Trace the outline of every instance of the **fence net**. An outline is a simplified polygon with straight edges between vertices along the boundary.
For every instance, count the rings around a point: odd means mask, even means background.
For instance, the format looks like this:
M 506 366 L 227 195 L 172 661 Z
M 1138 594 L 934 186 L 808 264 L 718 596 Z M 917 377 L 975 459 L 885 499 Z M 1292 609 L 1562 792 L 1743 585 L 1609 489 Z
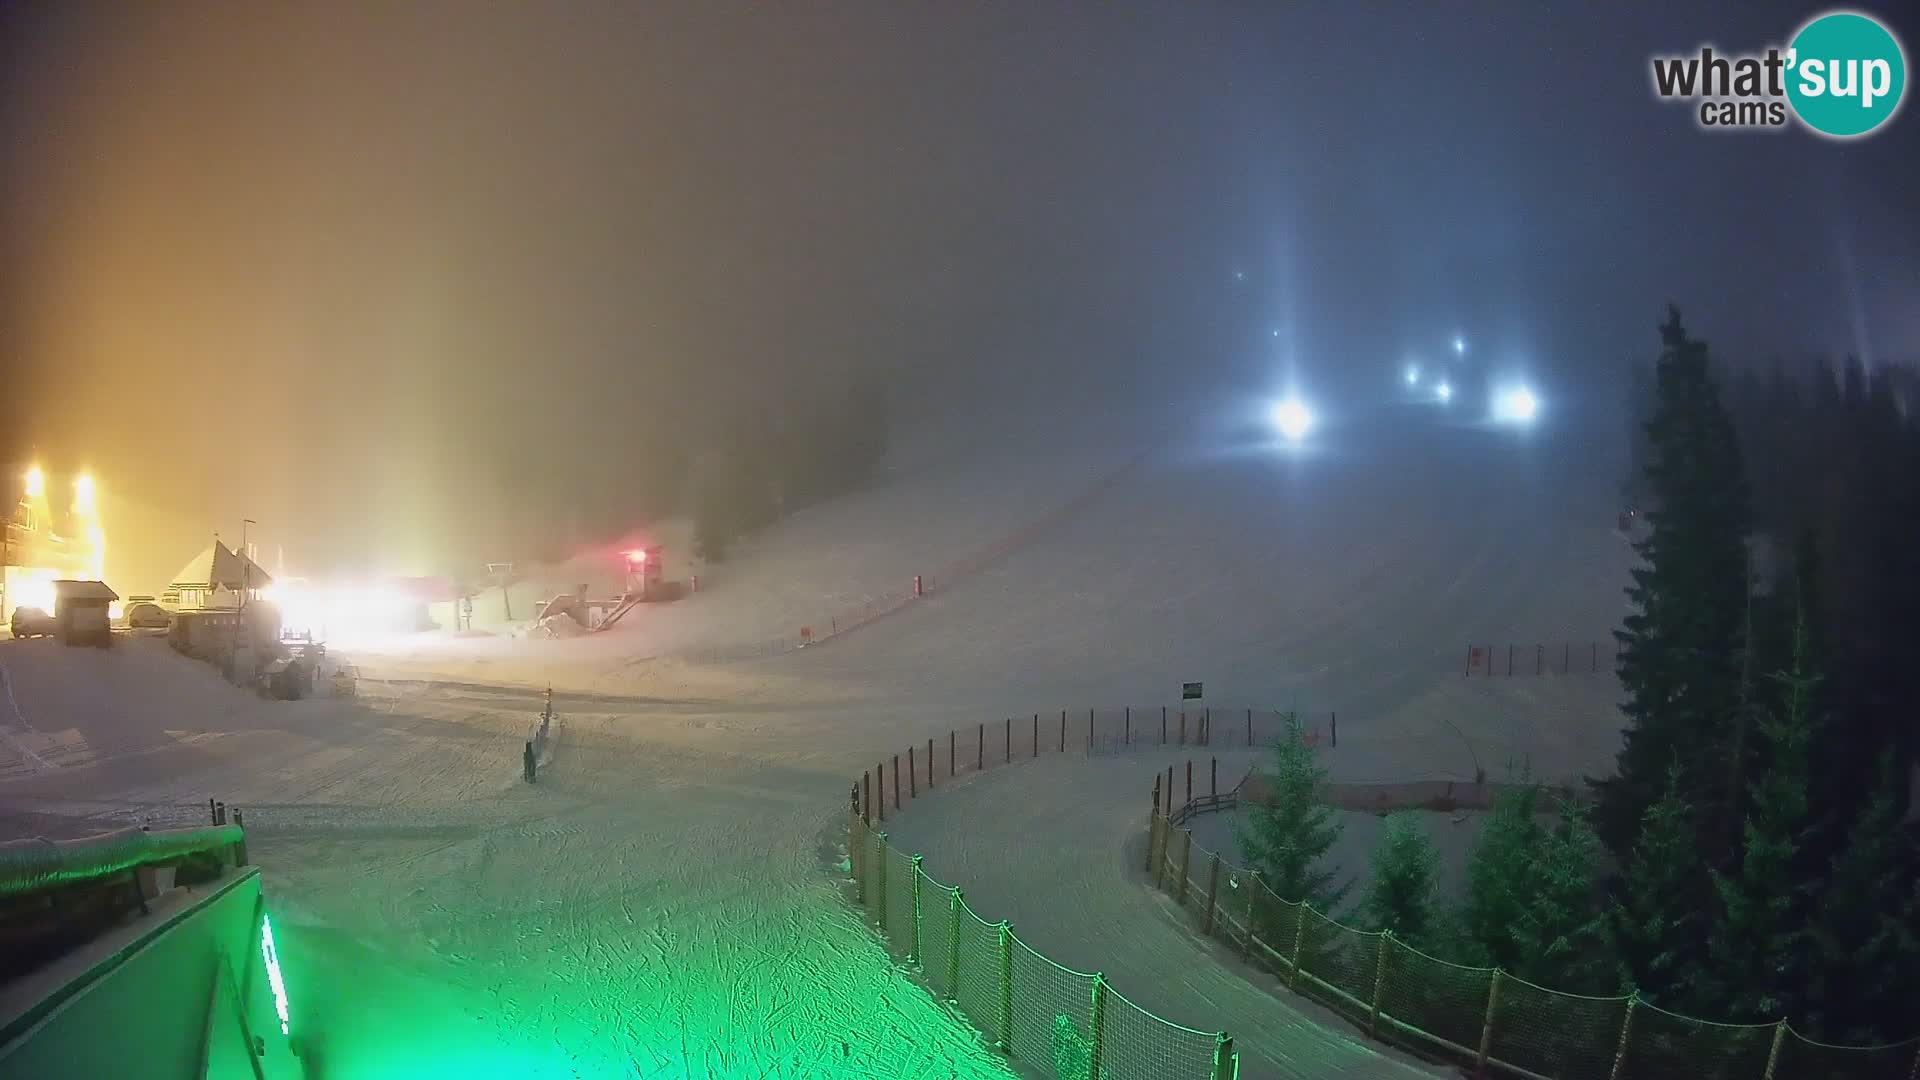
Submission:
M 851 868 L 860 875 L 862 902 L 895 956 L 904 957 L 917 950 L 920 973 L 933 991 L 951 999 L 984 1035 L 1037 1075 L 1074 1080 L 1228 1080 L 1235 1072 L 1230 1054 L 1216 1072 L 1216 1047 L 1224 1037 L 1167 1022 L 1114 992 L 1094 975 L 1062 967 L 955 899 L 957 891 L 927 875 L 911 856 L 887 844 L 884 833 L 854 817 L 849 844 L 860 851 Z M 1095 983 L 1101 992 L 1100 1026 L 1094 1027 Z
M 1831 1045 L 1803 1038 L 1789 1028 L 1781 1044 L 1775 1077 L 1820 1077 L 1829 1080 L 1911 1080 L 1920 1074 L 1920 1038 L 1890 1045 L 1868 1047 Z
M 1669 1013 L 1643 1000 L 1620 997 L 1588 997 L 1543 988 L 1499 970 L 1452 964 L 1380 933 L 1355 929 L 1274 893 L 1260 877 L 1194 842 L 1182 823 L 1195 813 L 1232 807 L 1239 793 L 1207 788 L 1178 810 L 1154 817 L 1145 862 L 1151 880 L 1183 910 L 1194 927 L 1231 944 L 1256 965 L 1386 1037 L 1418 1038 L 1448 1056 L 1487 1063 L 1510 1073 L 1556 1078 L 1821 1076 L 1845 1080 L 1920 1080 L 1920 1038 L 1884 1046 L 1836 1046 L 1808 1039 L 1783 1024 L 1727 1025 Z M 1092 1029 L 1095 976 L 1061 967 L 982 917 L 887 842 L 880 812 L 890 804 L 906 755 L 860 778 L 857 803 L 874 815 L 871 825 L 855 812 L 849 833 L 849 859 L 861 902 L 897 957 L 914 956 L 930 988 L 954 1001 L 991 1041 L 1042 1075 L 1093 1076 L 1107 1077 L 1210 1078 L 1234 1075 L 1232 1051 L 1216 1069 L 1215 1036 L 1165 1021 L 1102 984 L 1101 1029 Z M 1161 711 L 1121 709 L 1030 715 L 957 731 L 914 759 L 921 792 L 974 771 L 1049 753 L 1100 751 L 1103 725 L 1120 724 L 1122 740 L 1135 739 L 1144 713 L 1149 745 L 1159 745 Z M 1221 711 L 1186 716 L 1186 738 L 1202 745 L 1233 745 Z M 1260 714 L 1239 710 L 1239 738 L 1260 745 Z M 1167 710 L 1169 742 L 1180 739 L 1179 710 Z M 902 800 L 914 797 L 914 785 L 901 785 Z
M 1087 1061 L 1087 1053 L 1078 1049 L 1089 1040 L 1093 975 L 1068 970 L 1043 956 L 1015 938 L 1012 948 L 1012 1055 L 1035 1066 L 1042 1074 L 1066 1079 L 1075 1075 L 1063 1066 L 1077 1059 Z
M 1157 1080 L 1161 1077 L 1199 1077 L 1210 1076 L 1218 1035 L 1167 1023 L 1107 986 L 1102 989 L 1105 995 L 1102 1031 L 1102 1075 L 1118 1080 Z
M 1806 1039 L 1787 1026 L 1726 1024 L 1680 1016 L 1637 1000 L 1628 1024 L 1628 997 L 1592 997 L 1551 990 L 1494 969 L 1460 965 L 1428 955 L 1392 937 L 1343 925 L 1304 904 L 1283 900 L 1247 869 L 1222 861 L 1212 904 L 1212 932 L 1291 987 L 1370 1027 L 1377 1007 L 1379 1036 L 1424 1042 L 1428 1048 L 1459 1060 L 1476 1061 L 1484 1044 L 1490 1063 L 1509 1072 L 1568 1080 L 1818 1076 L 1858 1080 L 1920 1080 L 1920 1039 L 1879 1047 L 1834 1046 Z M 1188 841 L 1189 832 L 1162 814 L 1151 823 L 1149 877 L 1202 928 L 1208 924 L 1209 884 L 1215 852 Z
M 958 922 L 953 918 L 956 893 L 954 889 L 940 884 L 921 871 L 921 954 L 919 958 L 926 982 L 942 996 L 950 999 L 955 996 L 953 989 L 956 973 L 949 969 L 955 966 Z
M 1465 1053 L 1476 1054 L 1485 1019 L 1493 972 L 1488 969 L 1462 966 L 1432 957 L 1394 938 L 1389 948 L 1389 955 L 1379 1003 L 1383 1014 L 1433 1039 L 1444 1040 Z
M 986 922 L 963 903 L 960 919 L 960 948 L 957 998 L 961 1009 L 991 1041 L 1003 1044 L 1008 1034 L 1002 1027 L 1001 1007 L 1000 932 L 998 925 Z
M 886 882 L 885 934 L 897 953 L 907 955 L 914 946 L 914 912 L 913 893 L 914 869 L 910 856 L 889 846 L 884 859 Z
M 1557 640 L 1551 641 L 1471 643 L 1465 649 L 1464 672 L 1470 676 L 1503 677 L 1531 677 L 1553 675 L 1595 675 L 1611 673 L 1617 669 L 1619 658 L 1617 644 L 1610 640 Z
M 1641 999 L 1634 1006 L 1629 1036 L 1621 1053 L 1621 1075 L 1655 1078 L 1699 1078 L 1703 1080 L 1743 1080 L 1764 1075 L 1778 1024 L 1732 1025 L 1697 1020 L 1662 1010 Z
M 1381 935 L 1363 933 L 1341 925 L 1307 907 L 1302 917 L 1305 921 L 1299 963 L 1303 975 L 1312 977 L 1350 999 L 1347 1004 L 1364 1010 L 1372 1000 Z
M 1189 708 L 1115 706 L 1069 711 L 1067 718 L 1067 749 L 1105 756 L 1171 746 L 1211 747 L 1217 749 L 1244 749 L 1276 746 L 1287 731 L 1287 710 L 1230 706 Z M 1296 712 L 1309 743 L 1327 746 L 1335 740 L 1338 716 L 1331 712 Z M 1042 715 L 1043 743 L 1050 733 L 1056 744 L 1041 749 L 1057 749 L 1060 714 Z
M 1597 998 L 1561 994 L 1502 973 L 1489 1044 L 1490 1057 L 1541 1075 L 1569 1080 L 1609 1080 L 1627 1005 L 1627 997 Z

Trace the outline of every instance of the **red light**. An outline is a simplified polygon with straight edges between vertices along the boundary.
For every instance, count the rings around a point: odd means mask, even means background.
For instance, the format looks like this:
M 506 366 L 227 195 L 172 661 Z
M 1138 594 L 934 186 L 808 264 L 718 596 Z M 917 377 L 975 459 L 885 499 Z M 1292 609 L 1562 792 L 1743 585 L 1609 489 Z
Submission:
M 632 550 L 625 552 L 626 559 L 631 563 L 637 564 L 644 563 L 646 559 L 646 552 L 642 550 Z

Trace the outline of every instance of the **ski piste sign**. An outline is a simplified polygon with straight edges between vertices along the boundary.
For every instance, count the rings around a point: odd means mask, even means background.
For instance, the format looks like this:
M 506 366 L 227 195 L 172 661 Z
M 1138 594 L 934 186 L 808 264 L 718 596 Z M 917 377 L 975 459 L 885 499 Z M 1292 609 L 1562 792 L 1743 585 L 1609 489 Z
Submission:
M 1183 682 L 1182 700 L 1198 700 L 1202 698 L 1202 682 Z
M 1695 54 L 1651 57 L 1652 86 L 1657 99 L 1694 102 L 1696 125 L 1705 130 L 1785 128 L 1792 116 L 1813 133 L 1831 139 L 1853 139 L 1880 130 L 1897 114 L 1904 100 L 1906 61 L 1901 42 L 1884 22 L 1860 12 L 1835 10 L 1814 17 L 1798 29 L 1784 48 L 1774 44 L 1757 53 L 1725 53 L 1703 44 Z

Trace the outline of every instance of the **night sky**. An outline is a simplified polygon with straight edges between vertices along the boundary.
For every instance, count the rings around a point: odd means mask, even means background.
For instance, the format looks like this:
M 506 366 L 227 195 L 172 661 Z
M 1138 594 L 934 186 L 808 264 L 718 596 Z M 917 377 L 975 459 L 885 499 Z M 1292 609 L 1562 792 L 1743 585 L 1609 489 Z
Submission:
M 1650 55 L 1780 44 L 1819 7 L 1789 4 L 1132 5 L 928 4 L 47 4 L 7 5 L 0 27 L 0 460 L 96 471 L 107 494 L 116 573 L 152 586 L 215 530 L 236 538 L 243 515 L 313 568 L 365 563 L 390 572 L 442 571 L 517 543 L 498 523 L 581 499 L 644 517 L 669 456 L 737 423 L 743 406 L 820 375 L 882 370 L 912 411 L 1175 395 L 1188 388 L 1265 388 L 1282 368 L 1361 386 L 1462 328 L 1482 355 L 1600 387 L 1653 350 L 1660 304 L 1679 301 L 1695 330 L 1735 363 L 1853 352 L 1878 365 L 1920 358 L 1920 126 L 1911 104 L 1876 136 L 1843 145 L 1797 130 L 1704 133 L 1686 105 L 1655 101 Z M 1916 51 L 1912 8 L 1864 5 Z

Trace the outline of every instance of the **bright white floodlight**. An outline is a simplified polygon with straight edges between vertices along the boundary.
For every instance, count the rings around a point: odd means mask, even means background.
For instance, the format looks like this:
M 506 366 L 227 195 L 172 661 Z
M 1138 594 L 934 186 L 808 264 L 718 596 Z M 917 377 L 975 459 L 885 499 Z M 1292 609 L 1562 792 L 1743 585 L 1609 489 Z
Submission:
M 1454 352 L 1458 355 L 1463 355 L 1466 350 L 1466 342 L 1462 335 L 1456 334 L 1453 339 L 1452 344 Z
M 1290 441 L 1300 441 L 1310 431 L 1314 423 L 1314 417 L 1306 405 L 1296 398 L 1290 397 L 1274 405 L 1272 412 L 1272 422 L 1281 435 Z
M 1537 415 L 1539 403 L 1534 394 L 1526 387 L 1514 387 L 1501 392 L 1495 397 L 1494 410 L 1496 418 L 1510 422 L 1531 423 Z
M 1443 404 L 1450 402 L 1453 392 L 1450 382 L 1441 381 L 1435 389 L 1435 394 L 1438 401 Z
M 1404 378 L 1407 385 L 1414 386 L 1418 384 L 1420 379 L 1420 367 L 1416 364 L 1409 364 L 1405 369 Z

